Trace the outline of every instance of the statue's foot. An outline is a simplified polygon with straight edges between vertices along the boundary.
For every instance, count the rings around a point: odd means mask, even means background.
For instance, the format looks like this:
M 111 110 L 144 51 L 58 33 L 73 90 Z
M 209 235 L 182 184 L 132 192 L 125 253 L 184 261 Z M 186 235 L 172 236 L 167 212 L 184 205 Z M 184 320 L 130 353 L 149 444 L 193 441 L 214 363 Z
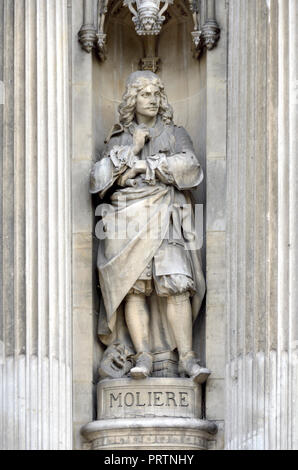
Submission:
M 190 376 L 195 383 L 202 384 L 206 382 L 211 372 L 209 369 L 202 367 L 199 366 L 199 370 L 196 371 Z
M 211 371 L 205 367 L 201 367 L 196 356 L 194 352 L 190 352 L 180 357 L 179 365 L 179 371 L 181 376 L 188 376 L 196 383 L 201 384 L 207 381 L 208 378 L 211 373 Z
M 149 353 L 144 352 L 139 355 L 136 361 L 136 365 L 130 370 L 130 374 L 132 378 L 137 379 L 142 379 L 146 378 L 151 375 L 152 369 L 152 355 Z

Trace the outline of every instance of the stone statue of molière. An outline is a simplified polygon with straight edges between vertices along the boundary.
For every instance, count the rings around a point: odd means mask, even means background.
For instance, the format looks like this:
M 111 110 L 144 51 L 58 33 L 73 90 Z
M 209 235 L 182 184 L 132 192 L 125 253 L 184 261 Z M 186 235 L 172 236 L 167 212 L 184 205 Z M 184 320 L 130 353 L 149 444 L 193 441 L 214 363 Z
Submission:
M 195 383 L 204 383 L 211 371 L 200 365 L 192 346 L 193 326 L 205 294 L 205 284 L 194 226 L 194 216 L 190 191 L 202 183 L 203 175 L 190 138 L 185 129 L 174 125 L 172 108 L 168 103 L 163 84 L 158 76 L 148 71 L 137 71 L 129 76 L 125 92 L 119 108 L 119 123 L 114 126 L 107 140 L 107 144 L 102 156 L 95 164 L 91 173 L 91 193 L 99 195 L 102 201 L 96 213 L 102 217 L 97 225 L 97 235 L 100 240 L 97 262 L 102 299 L 99 317 L 98 333 L 101 341 L 107 347 L 100 365 L 101 378 L 120 378 L 143 379 L 150 377 L 190 377 Z

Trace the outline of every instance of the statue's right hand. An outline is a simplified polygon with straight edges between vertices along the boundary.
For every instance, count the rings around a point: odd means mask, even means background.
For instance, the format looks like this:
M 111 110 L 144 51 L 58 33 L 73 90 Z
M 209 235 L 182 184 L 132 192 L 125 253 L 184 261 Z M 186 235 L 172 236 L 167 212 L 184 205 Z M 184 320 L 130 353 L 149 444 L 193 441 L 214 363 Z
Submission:
M 128 179 L 134 179 L 136 176 L 138 174 L 136 169 L 132 168 L 127 170 L 119 177 L 117 181 L 118 181 L 119 186 L 125 187 L 126 183 Z
M 133 168 L 131 168 L 127 169 L 118 179 L 118 183 L 119 185 L 124 187 L 126 185 L 127 181 L 128 180 L 132 180 L 138 175 L 142 173 L 146 173 L 147 165 L 145 161 L 139 160 L 135 163 Z
M 138 155 L 145 145 L 146 139 L 149 135 L 149 131 L 147 128 L 143 127 L 137 127 L 134 133 L 133 138 L 133 150 L 135 155 Z

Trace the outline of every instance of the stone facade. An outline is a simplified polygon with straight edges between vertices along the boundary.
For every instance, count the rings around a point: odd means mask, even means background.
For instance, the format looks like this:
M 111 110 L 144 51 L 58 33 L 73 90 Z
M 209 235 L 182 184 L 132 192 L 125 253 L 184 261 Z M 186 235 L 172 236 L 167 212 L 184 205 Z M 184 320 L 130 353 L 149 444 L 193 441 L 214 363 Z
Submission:
M 148 423 L 147 430 L 134 430 L 106 428 L 107 434 L 97 427 L 87 430 L 96 434 L 94 448 L 112 449 L 120 443 L 125 449 L 134 448 L 137 438 L 145 448 L 276 449 L 298 449 L 297 273 L 297 102 L 297 0 L 216 0 L 216 18 L 221 30 L 217 47 L 194 59 L 191 50 L 192 16 L 175 15 L 163 25 L 159 43 L 160 75 L 167 86 L 169 101 L 173 103 L 176 121 L 188 129 L 205 171 L 205 186 L 197 195 L 197 201 L 205 203 L 206 236 L 205 240 L 207 292 L 206 307 L 197 324 L 197 351 L 213 372 L 206 386 L 203 417 L 217 423 L 218 433 L 211 437 L 196 422 L 193 430 L 189 427 L 183 442 L 169 432 L 168 423 L 156 433 L 156 422 Z M 143 52 L 142 40 L 137 37 L 129 13 L 114 17 L 107 23 L 106 62 L 83 51 L 77 36 L 83 21 L 92 23 L 94 0 L 0 0 L 0 99 L 0 127 L 1 155 L 0 178 L 1 205 L 0 214 L 1 311 L 0 324 L 0 448 L 5 449 L 90 449 L 89 437 L 80 429 L 97 418 L 96 386 L 102 349 L 96 336 L 97 304 L 93 207 L 88 191 L 90 168 L 115 118 L 126 75 L 137 68 Z M 168 10 L 170 16 L 178 4 L 177 0 Z

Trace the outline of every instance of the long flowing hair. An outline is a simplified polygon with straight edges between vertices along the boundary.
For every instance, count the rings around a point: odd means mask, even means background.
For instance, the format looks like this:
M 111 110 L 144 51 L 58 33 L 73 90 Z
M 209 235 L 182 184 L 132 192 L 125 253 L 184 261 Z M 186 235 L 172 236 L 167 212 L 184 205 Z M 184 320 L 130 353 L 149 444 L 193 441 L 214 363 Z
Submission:
M 122 99 L 122 101 L 118 108 L 119 114 L 119 119 L 120 123 L 125 127 L 123 128 L 128 128 L 133 121 L 135 117 L 136 102 L 138 93 L 146 86 L 150 84 L 154 85 L 159 89 L 160 93 L 160 105 L 158 114 L 160 115 L 165 124 L 171 124 L 173 121 L 173 108 L 169 105 L 162 81 L 158 78 L 149 79 L 144 77 L 141 77 L 133 83 L 128 85 Z

